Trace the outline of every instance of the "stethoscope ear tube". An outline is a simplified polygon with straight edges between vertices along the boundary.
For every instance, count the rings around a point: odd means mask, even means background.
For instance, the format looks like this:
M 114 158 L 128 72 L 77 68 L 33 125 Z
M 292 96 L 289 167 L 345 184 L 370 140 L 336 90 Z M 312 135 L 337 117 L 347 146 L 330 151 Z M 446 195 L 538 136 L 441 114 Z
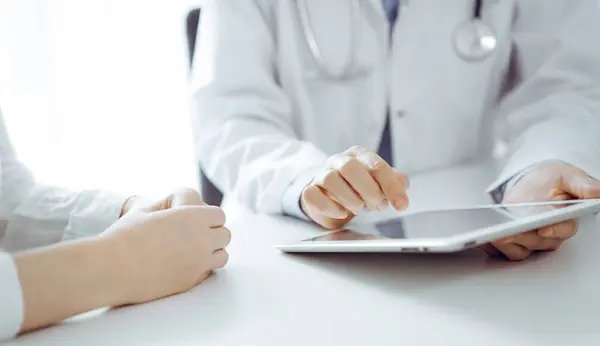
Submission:
M 360 0 L 351 1 L 351 20 L 350 35 L 351 39 L 349 43 L 348 52 L 346 56 L 346 60 L 338 71 L 334 71 L 328 64 L 321 49 L 314 31 L 314 26 L 311 20 L 307 0 L 296 0 L 299 17 L 300 22 L 304 36 L 319 73 L 330 79 L 336 79 L 340 80 L 349 76 L 350 70 L 354 64 L 356 50 L 359 45 L 360 35 L 358 31 L 360 22 Z
M 351 71 L 355 66 L 355 53 L 359 46 L 361 36 L 359 31 L 360 19 L 361 0 L 350 1 L 351 9 L 350 41 L 346 60 L 339 69 L 333 69 L 327 62 L 316 36 L 306 0 L 296 0 L 299 20 L 304 37 L 316 66 L 316 70 L 311 73 L 315 78 L 319 76 L 332 80 L 338 80 L 342 81 L 353 77 L 355 71 Z M 484 60 L 493 54 L 497 46 L 497 36 L 493 28 L 482 20 L 483 0 L 474 0 L 472 17 L 457 26 L 451 34 L 452 45 L 457 56 L 465 61 L 472 62 Z

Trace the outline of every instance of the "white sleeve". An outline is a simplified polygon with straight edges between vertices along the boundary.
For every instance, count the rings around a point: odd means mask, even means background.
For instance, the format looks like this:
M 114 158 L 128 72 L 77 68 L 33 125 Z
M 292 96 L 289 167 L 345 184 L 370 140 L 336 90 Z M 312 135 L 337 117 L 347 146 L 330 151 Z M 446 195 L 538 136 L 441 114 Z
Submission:
M 600 3 L 596 0 L 530 0 L 518 2 L 512 34 L 514 51 L 507 83 L 514 86 L 503 98 L 499 108 L 500 115 L 504 121 L 504 138 L 509 145 L 509 156 L 501 174 L 487 191 L 492 191 L 510 178 L 536 164 L 546 161 L 559 161 L 580 168 L 596 179 L 600 178 L 600 90 L 600 45 L 598 41 L 600 34 Z
M 75 192 L 60 188 L 40 185 L 36 182 L 31 173 L 17 157 L 13 148 L 0 112 L 0 220 L 8 221 L 3 237 L 0 229 L 0 249 L 13 252 L 35 247 L 49 245 L 64 240 L 82 237 L 101 233 L 119 218 L 125 198 L 105 191 L 87 191 Z
M 3 311 L 0 315 L 0 341 L 12 338 L 18 333 L 22 325 L 24 316 L 24 312 L 22 292 L 15 263 L 10 255 L 6 253 L 0 252 L 0 311 Z
M 232 193 L 253 210 L 265 213 L 282 213 L 284 206 L 288 204 L 284 199 L 285 192 L 301 175 L 325 164 L 327 156 L 312 143 L 299 140 L 293 128 L 293 111 L 288 98 L 276 81 L 274 56 L 276 48 L 275 35 L 269 24 L 266 2 L 254 0 L 212 0 L 202 5 L 202 15 L 192 77 L 193 98 L 196 108 L 194 116 L 195 122 L 196 149 L 205 174 L 226 194 Z

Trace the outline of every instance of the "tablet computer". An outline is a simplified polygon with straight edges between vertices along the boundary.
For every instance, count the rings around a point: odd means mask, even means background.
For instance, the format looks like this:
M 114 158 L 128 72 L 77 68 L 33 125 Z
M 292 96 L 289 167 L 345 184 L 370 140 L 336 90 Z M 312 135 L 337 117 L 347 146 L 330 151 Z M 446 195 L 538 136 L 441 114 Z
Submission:
M 397 218 L 372 224 L 352 225 L 347 228 L 328 232 L 318 236 L 293 243 L 275 246 L 285 252 L 415 252 L 455 252 L 485 244 L 509 236 L 525 232 L 571 219 L 577 219 L 587 214 L 600 213 L 600 199 L 589 200 L 557 201 L 551 202 L 493 205 L 487 205 L 465 208 L 429 210 L 406 213 Z

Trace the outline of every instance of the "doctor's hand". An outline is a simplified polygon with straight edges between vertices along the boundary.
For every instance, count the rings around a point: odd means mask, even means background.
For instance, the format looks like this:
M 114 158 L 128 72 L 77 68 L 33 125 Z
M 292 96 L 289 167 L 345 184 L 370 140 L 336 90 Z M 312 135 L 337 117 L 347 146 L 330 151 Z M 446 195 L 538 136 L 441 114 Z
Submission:
M 554 163 L 546 163 L 539 165 L 526 174 L 513 186 L 505 192 L 503 203 L 521 203 L 545 201 L 600 198 L 600 182 L 592 178 L 580 169 L 566 165 Z M 578 220 L 571 220 L 514 236 L 479 247 L 490 255 L 494 256 L 502 254 L 511 260 L 518 261 L 528 258 L 531 254 L 537 251 L 544 251 L 555 250 L 566 240 L 575 235 L 578 229 Z
M 104 233 L 104 239 L 109 245 L 113 266 L 117 272 L 115 276 L 117 301 L 117 305 L 140 303 L 187 291 L 208 277 L 212 270 L 223 267 L 229 259 L 225 247 L 230 243 L 231 233 L 225 226 L 225 215 L 220 208 L 206 205 L 194 189 L 181 190 L 154 204 L 132 209 Z
M 409 185 L 409 181 L 406 175 L 394 171 L 380 156 L 361 147 L 352 147 L 344 152 L 331 156 L 322 170 L 316 175 L 311 183 L 303 190 L 301 198 L 301 207 L 308 217 L 323 227 L 330 229 L 341 227 L 353 217 L 365 210 L 385 210 L 390 204 L 398 211 L 404 210 L 408 205 L 408 198 L 405 192 Z

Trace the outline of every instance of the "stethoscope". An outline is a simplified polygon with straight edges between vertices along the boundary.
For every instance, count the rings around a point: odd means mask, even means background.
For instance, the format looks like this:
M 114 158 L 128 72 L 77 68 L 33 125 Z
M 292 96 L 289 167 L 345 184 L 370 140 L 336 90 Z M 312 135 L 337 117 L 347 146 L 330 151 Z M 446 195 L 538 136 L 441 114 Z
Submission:
M 355 48 L 359 46 L 360 41 L 360 36 L 358 32 L 358 25 L 360 22 L 360 0 L 351 1 L 350 12 L 351 16 L 350 41 L 348 51 L 346 55 L 346 60 L 338 70 L 329 67 L 321 49 L 317 41 L 308 7 L 307 0 L 297 0 L 297 6 L 300 22 L 305 38 L 307 44 L 318 69 L 317 74 L 330 79 L 339 80 L 352 79 L 364 73 L 366 71 L 350 71 L 354 66 Z
M 313 27 L 306 0 L 296 0 L 300 21 L 307 45 L 316 64 L 319 74 L 330 79 L 341 80 L 354 78 L 366 72 L 355 68 L 354 63 L 356 49 L 359 45 L 360 34 L 357 32 L 361 13 L 360 0 L 351 1 L 350 11 L 352 24 L 350 30 L 351 39 L 345 61 L 339 69 L 334 69 L 329 66 L 318 43 Z M 471 18 L 458 25 L 452 33 L 452 43 L 454 50 L 458 57 L 465 61 L 475 62 L 484 60 L 493 54 L 497 46 L 497 36 L 493 28 L 482 20 L 483 0 L 474 0 L 474 6 Z
M 472 62 L 481 61 L 492 55 L 496 49 L 498 41 L 497 36 L 493 28 L 482 20 L 483 0 L 475 0 L 473 12 L 471 19 L 464 22 L 457 26 L 453 33 L 453 46 L 456 53 L 463 60 Z

